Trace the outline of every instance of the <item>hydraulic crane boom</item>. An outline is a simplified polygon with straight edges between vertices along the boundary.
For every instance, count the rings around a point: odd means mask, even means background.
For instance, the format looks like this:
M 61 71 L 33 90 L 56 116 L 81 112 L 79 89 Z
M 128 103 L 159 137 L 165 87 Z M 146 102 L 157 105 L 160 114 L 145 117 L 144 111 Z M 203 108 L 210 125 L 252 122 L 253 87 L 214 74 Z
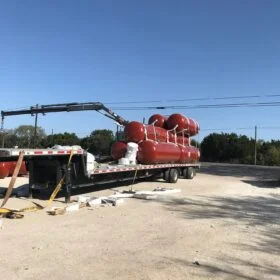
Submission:
M 6 116 L 21 115 L 35 115 L 35 127 L 34 142 L 35 142 L 37 130 L 37 120 L 38 114 L 42 114 L 60 112 L 66 112 L 83 111 L 94 110 L 113 120 L 121 125 L 125 125 L 129 122 L 108 108 L 102 103 L 98 102 L 87 102 L 85 103 L 66 103 L 58 104 L 38 105 L 30 107 L 30 109 L 19 110 L 7 111 L 1 111 L 1 115 L 2 119 L 1 123 L 2 141 L 2 147 L 4 147 L 4 119 Z
M 99 102 L 88 102 L 86 103 L 71 103 L 53 104 L 37 106 L 33 106 L 28 109 L 23 110 L 5 111 L 1 111 L 2 120 L 3 120 L 5 116 L 21 115 L 26 114 L 34 115 L 37 114 L 42 113 L 42 114 L 58 112 L 68 112 L 77 111 L 94 110 L 102 113 L 102 111 L 106 112 L 104 113 L 103 113 L 106 117 L 110 118 L 117 122 L 121 125 L 124 125 L 128 123 L 128 122 L 108 108 L 103 104 Z

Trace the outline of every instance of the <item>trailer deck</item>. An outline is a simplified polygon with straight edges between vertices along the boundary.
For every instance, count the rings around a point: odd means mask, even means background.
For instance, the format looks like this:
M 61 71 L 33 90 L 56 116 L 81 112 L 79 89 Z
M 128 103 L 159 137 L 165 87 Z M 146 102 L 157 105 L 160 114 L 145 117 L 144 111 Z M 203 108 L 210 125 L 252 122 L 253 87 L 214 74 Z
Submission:
M 98 167 L 93 170 L 92 174 L 108 173 L 121 172 L 131 171 L 142 170 L 161 169 L 163 168 L 188 167 L 188 166 L 200 168 L 200 164 L 198 163 L 188 163 L 184 164 L 163 164 L 145 165 L 141 164 L 131 165 L 124 165 L 114 164 L 102 165 Z
M 24 149 L 4 148 L 0 149 L 0 161 L 6 161 L 11 160 L 19 156 L 20 152 L 24 152 L 24 158 L 27 159 L 31 157 L 60 156 L 68 156 L 72 153 L 74 155 L 80 155 L 88 153 L 81 148 L 76 146 L 64 149 Z M 124 165 L 113 163 L 109 164 L 99 164 L 87 175 L 99 174 L 119 172 L 133 171 L 140 170 L 159 169 L 163 168 L 186 167 L 190 166 L 200 168 L 200 163 L 185 163 L 181 164 L 177 163 L 163 164 L 152 164 L 148 165 L 142 164 L 128 165 Z
M 53 190 L 58 184 L 62 178 L 66 178 L 63 181 L 63 188 L 65 191 L 65 197 L 66 201 L 70 201 L 71 189 L 88 186 L 93 186 L 101 184 L 131 180 L 140 179 L 154 176 L 162 178 L 171 183 L 176 183 L 179 177 L 187 179 L 192 179 L 195 175 L 195 170 L 200 168 L 200 163 L 196 162 L 182 163 L 146 164 L 139 164 L 127 165 L 119 164 L 115 162 L 101 163 L 96 162 L 94 156 L 81 148 L 80 146 L 59 146 L 55 148 L 39 149 L 30 149 L 4 148 L 0 149 L 0 162 L 9 161 L 14 161 L 18 159 L 19 155 L 23 153 L 23 159 L 27 162 L 27 166 L 29 173 L 29 188 L 30 196 L 32 196 L 32 191 L 38 189 L 46 189 Z

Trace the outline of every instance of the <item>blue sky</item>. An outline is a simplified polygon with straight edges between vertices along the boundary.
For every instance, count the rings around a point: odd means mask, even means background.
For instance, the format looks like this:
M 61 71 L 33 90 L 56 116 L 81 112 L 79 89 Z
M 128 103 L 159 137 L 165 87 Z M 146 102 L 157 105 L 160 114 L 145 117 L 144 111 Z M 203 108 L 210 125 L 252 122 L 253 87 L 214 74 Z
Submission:
M 105 103 L 135 101 L 163 100 L 162 104 L 147 103 L 143 105 L 184 105 L 273 101 L 280 101 L 280 97 L 243 100 L 228 100 L 171 102 L 166 100 L 208 97 L 279 94 L 280 54 L 279 18 L 280 1 L 237 0 L 233 1 L 142 0 L 138 1 L 124 0 L 76 1 L 68 0 L 30 1 L 0 0 L 0 82 L 1 110 L 19 108 L 37 104 L 98 101 Z M 268 127 L 279 126 L 279 107 L 266 107 L 268 108 L 198 109 L 179 111 L 186 115 L 197 119 L 202 128 L 200 139 L 212 131 L 204 129 L 219 128 L 242 128 L 258 126 Z M 39 118 L 39 124 L 50 134 L 52 127 L 55 132 L 72 131 L 81 136 L 88 134 L 94 129 L 105 128 L 115 129 L 115 123 L 95 112 L 78 112 L 50 114 Z M 128 120 L 141 120 L 157 112 L 169 115 L 178 110 L 150 111 L 115 111 Z M 27 116 L 6 117 L 5 128 L 13 128 L 21 124 L 33 124 L 34 118 Z M 265 139 L 278 139 L 280 135 L 279 129 L 259 129 L 259 137 Z M 253 136 L 253 129 L 232 129 L 236 132 Z M 111 107 L 120 107 L 111 103 Z

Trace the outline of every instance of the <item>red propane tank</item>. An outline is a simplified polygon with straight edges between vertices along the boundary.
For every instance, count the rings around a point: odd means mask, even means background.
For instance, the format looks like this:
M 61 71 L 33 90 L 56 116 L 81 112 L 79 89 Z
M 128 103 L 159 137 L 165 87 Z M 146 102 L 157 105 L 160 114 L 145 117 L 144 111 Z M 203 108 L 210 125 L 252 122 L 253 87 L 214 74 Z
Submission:
M 23 160 L 21 167 L 20 167 L 18 175 L 20 176 L 23 175 L 27 175 L 26 161 L 25 163 Z M 9 175 L 12 176 L 17 163 L 16 161 L 12 161 L 10 166 Z
M 0 178 L 4 178 L 9 176 L 11 167 L 11 162 L 1 162 L 0 165 Z
M 191 150 L 190 148 L 191 158 L 191 159 L 194 163 L 195 162 L 199 161 L 200 157 L 200 150 L 198 148 L 191 146 L 190 145 Z
M 178 132 L 178 135 L 181 131 L 186 130 L 185 134 L 191 136 L 192 136 L 196 135 L 199 131 L 200 128 L 198 123 L 194 120 L 190 118 L 188 118 L 180 114 L 171 114 L 167 121 L 167 125 L 168 129 L 172 129 L 175 128 L 176 125 L 177 127 L 176 131 Z
M 13 173 L 17 162 L 16 161 L 12 161 L 10 162 L 1 162 L 0 165 L 0 178 L 4 178 L 12 175 Z M 23 162 L 19 170 L 18 176 L 19 175 L 26 175 L 27 173 L 26 163 L 24 162 Z
M 199 150 L 195 147 L 191 146 L 187 146 L 185 147 L 180 145 L 176 145 L 171 143 L 159 143 L 154 141 L 148 140 L 139 143 L 139 151 L 138 149 L 137 159 L 140 163 L 145 164 L 169 163 L 193 163 L 198 161 L 200 154 Z
M 111 147 L 111 155 L 114 160 L 117 160 L 125 156 L 127 148 L 127 143 L 126 143 L 122 141 L 116 141 L 118 142 L 114 142 Z
M 167 128 L 167 122 L 166 124 L 167 119 L 168 118 L 164 116 L 159 114 L 156 114 L 152 115 L 149 119 L 148 124 L 153 124 L 158 127 L 165 128 Z
M 177 144 L 179 144 L 185 146 L 190 146 L 190 138 L 186 136 L 177 136 Z
M 195 147 L 191 146 L 187 146 L 185 147 L 181 147 L 181 156 L 180 161 L 183 162 L 194 163 L 198 161 L 200 156 L 200 150 Z
M 159 143 L 154 141 L 148 140 L 146 140 L 140 143 L 139 144 L 139 148 L 137 156 L 137 159 L 140 163 L 145 164 L 167 163 L 173 163 L 178 162 L 180 161 L 181 153 L 181 148 L 177 145 L 170 143 Z
M 164 128 L 158 127 L 151 125 L 145 125 L 139 122 L 133 121 L 132 121 L 125 126 L 124 131 L 124 136 L 126 141 L 128 142 L 132 142 L 139 143 L 140 141 L 147 140 L 152 140 L 160 142 L 166 142 L 167 140 L 167 133 L 168 133 L 169 137 L 169 142 L 173 142 L 175 141 L 175 137 L 173 133 L 169 132 L 166 131 Z

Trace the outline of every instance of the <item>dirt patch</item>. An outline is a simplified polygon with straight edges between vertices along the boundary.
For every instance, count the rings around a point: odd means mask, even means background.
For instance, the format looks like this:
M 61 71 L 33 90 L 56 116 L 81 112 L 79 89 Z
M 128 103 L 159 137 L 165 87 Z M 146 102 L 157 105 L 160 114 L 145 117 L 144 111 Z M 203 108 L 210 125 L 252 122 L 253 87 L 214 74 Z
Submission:
M 276 186 L 260 187 L 251 182 L 263 179 L 278 180 L 274 175 L 269 176 L 268 171 L 259 170 L 256 177 L 255 171 L 250 169 L 243 173 L 239 170 L 230 166 L 212 167 L 207 166 L 192 180 L 180 180 L 176 185 L 163 182 L 143 182 L 133 186 L 137 190 L 151 190 L 157 187 L 174 187 L 182 189 L 182 193 L 150 201 L 127 199 L 124 204 L 118 207 L 107 207 L 91 210 L 84 208 L 78 212 L 60 216 L 48 216 L 44 210 L 27 214 L 22 220 L 5 220 L 0 231 L 1 241 L 0 274 L 2 279 L 110 279 L 280 279 L 280 247 L 278 239 L 280 232 L 280 189 Z M 16 198 L 10 198 L 7 207 L 26 207 L 30 202 Z M 95 196 L 111 194 L 112 189 L 89 193 Z M 27 178 L 19 178 L 18 186 L 26 184 Z M 8 179 L 0 180 L 0 187 L 6 187 Z M 58 206 L 63 206 L 63 197 L 54 203 Z M 118 186 L 118 189 L 129 189 L 129 186 Z M 36 199 L 42 204 L 46 202 Z

